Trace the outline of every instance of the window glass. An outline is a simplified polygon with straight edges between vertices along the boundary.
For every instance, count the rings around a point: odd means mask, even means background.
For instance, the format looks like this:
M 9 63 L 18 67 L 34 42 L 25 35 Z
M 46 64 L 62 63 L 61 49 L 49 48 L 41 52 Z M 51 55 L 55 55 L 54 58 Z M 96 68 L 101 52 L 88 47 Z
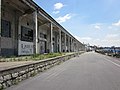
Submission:
M 0 22 L 2 23 L 1 26 L 1 36 L 4 37 L 11 37 L 11 23 L 9 21 L 3 20 Z
M 33 30 L 25 27 L 23 26 L 21 26 L 21 40 L 24 41 L 33 42 Z

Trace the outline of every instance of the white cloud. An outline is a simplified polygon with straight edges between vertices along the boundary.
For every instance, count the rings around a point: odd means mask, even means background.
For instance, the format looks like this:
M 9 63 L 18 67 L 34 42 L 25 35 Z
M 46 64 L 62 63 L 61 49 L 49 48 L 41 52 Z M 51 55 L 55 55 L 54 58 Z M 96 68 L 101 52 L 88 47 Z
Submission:
M 101 30 L 101 26 L 104 25 L 100 23 L 97 23 L 89 25 L 94 29 L 97 30 Z
M 92 38 L 90 37 L 82 37 L 76 36 L 74 37 L 82 43 L 86 43 L 86 44 L 91 42 L 92 40 Z
M 120 20 L 118 22 L 111 24 L 115 26 L 120 26 Z
M 57 10 L 61 9 L 64 5 L 61 3 L 57 3 L 55 4 L 54 5 L 54 10 Z
M 98 30 L 102 29 L 101 28 L 99 25 L 95 25 L 94 28 Z
M 90 45 L 103 46 L 119 46 L 120 48 L 120 26 L 119 28 L 120 24 L 120 20 L 116 23 L 111 24 L 113 23 L 99 23 L 91 24 L 85 27 L 84 25 L 86 31 L 89 30 L 90 32 L 85 35 L 88 35 L 84 37 L 74 36 L 81 42 L 85 42 L 83 43 L 87 44 L 89 43 Z M 92 31 L 94 32 L 91 32 Z
M 57 18 L 56 17 L 57 22 L 62 23 L 62 22 L 66 22 L 66 20 L 69 20 L 72 16 L 70 14 L 66 14 L 66 15 L 62 17 L 63 16 L 61 16 Z
M 84 37 L 80 39 L 85 40 L 89 41 L 93 39 L 89 37 L 88 37 Z
M 61 11 L 53 11 L 54 14 L 57 14 Z
M 103 38 L 103 39 L 96 38 L 86 37 L 82 37 L 76 36 L 74 37 L 80 41 L 80 42 L 84 42 L 86 44 L 90 43 L 88 44 L 92 45 L 103 46 L 120 46 L 120 38 L 119 40 L 120 36 L 120 35 L 116 34 L 109 34 L 104 37 Z
M 107 34 L 105 38 L 110 40 L 113 39 L 111 40 L 115 39 L 118 39 L 119 35 L 117 34 L 108 34 L 108 36 Z
M 113 27 L 112 26 L 108 26 L 108 29 L 112 29 Z

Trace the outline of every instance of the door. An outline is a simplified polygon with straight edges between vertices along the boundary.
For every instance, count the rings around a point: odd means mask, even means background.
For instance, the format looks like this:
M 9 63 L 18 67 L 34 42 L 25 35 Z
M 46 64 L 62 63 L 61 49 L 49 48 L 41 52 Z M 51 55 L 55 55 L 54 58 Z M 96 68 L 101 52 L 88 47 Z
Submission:
M 40 41 L 40 52 L 41 54 L 46 53 L 46 41 Z

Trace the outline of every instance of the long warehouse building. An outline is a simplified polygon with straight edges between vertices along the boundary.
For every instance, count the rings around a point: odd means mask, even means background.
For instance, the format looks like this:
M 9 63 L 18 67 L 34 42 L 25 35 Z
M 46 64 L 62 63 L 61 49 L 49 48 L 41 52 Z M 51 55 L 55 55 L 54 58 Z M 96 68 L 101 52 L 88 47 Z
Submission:
M 85 46 L 74 37 L 64 28 L 48 14 L 32 0 L 0 0 L 0 23 L 0 56 L 7 56 L 22 55 L 41 54 L 45 53 L 64 52 L 70 52 L 81 51 L 85 50 Z

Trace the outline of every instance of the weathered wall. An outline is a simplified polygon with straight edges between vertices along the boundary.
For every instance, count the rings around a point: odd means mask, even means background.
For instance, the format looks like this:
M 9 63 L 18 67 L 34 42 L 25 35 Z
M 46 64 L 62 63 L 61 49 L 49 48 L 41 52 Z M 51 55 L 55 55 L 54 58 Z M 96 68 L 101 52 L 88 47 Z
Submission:
M 40 37 L 40 33 L 42 33 L 46 35 L 47 35 L 46 48 L 46 52 L 49 52 L 50 46 L 49 48 L 50 42 L 50 36 L 49 27 L 45 25 L 41 25 L 43 26 L 39 26 L 39 27 L 38 31 L 39 29 L 38 34 L 39 41 L 38 46 L 38 52 L 41 53 L 42 53 L 40 49 L 41 42 Z
M 31 4 L 30 6 L 23 3 L 19 2 L 14 3 L 14 0 L 13 1 L 12 3 L 8 2 L 4 3 L 1 4 L 1 2 L 2 1 L 0 0 L 0 8 L 2 4 L 2 13 L 0 12 L 2 15 L 2 20 L 5 20 L 10 22 L 11 24 L 11 36 L 9 37 L 1 37 L 0 35 L 0 55 L 6 55 L 10 56 L 13 55 L 17 55 L 18 53 L 21 49 L 21 47 L 23 51 L 28 50 L 28 53 L 21 54 L 21 51 L 19 55 L 29 55 L 34 53 L 29 53 L 30 50 L 34 51 L 35 49 L 35 54 L 37 49 L 37 53 L 41 53 L 40 50 L 40 45 L 41 43 L 39 41 L 40 36 L 40 32 L 47 35 L 46 46 L 46 51 L 48 54 L 51 50 L 52 52 L 51 47 L 53 47 L 53 51 L 56 52 L 60 51 L 59 50 L 59 29 L 58 31 L 59 25 L 54 24 L 54 19 L 52 23 L 53 23 L 53 31 L 51 28 L 51 26 L 49 26 L 50 23 L 49 18 L 48 16 L 48 19 L 42 18 L 45 17 L 41 15 L 38 20 L 38 21 L 39 22 L 40 22 L 44 21 L 44 23 L 47 22 L 49 22 L 49 23 L 46 23 L 46 25 L 38 26 L 39 27 L 36 26 L 36 31 L 38 29 L 38 34 L 39 35 L 35 35 L 35 24 L 35 19 L 37 24 L 37 21 L 37 15 L 41 14 L 36 14 L 36 18 L 34 15 L 35 9 L 33 11 L 33 7 L 31 10 Z M 71 50 L 71 51 L 75 51 L 80 47 L 74 43 L 77 40 L 71 41 L 71 46 L 70 45 L 70 40 L 71 34 L 67 40 L 66 44 L 65 41 L 67 37 L 68 33 L 69 32 L 66 32 L 62 31 L 61 42 L 61 51 L 64 52 L 65 52 L 67 48 L 69 52 L 71 47 Z M 21 26 L 23 26 L 25 27 L 33 30 L 33 42 L 21 41 Z M 26 49 L 22 48 L 22 46 L 29 46 Z M 53 37 L 51 38 L 50 36 L 52 35 L 51 33 L 51 29 L 53 32 Z M 54 40 L 51 44 L 51 42 L 54 37 Z M 35 38 L 38 38 L 38 42 L 37 43 L 37 39 Z M 81 46 L 81 48 L 85 48 L 83 47 Z M 34 47 L 39 46 L 36 48 Z M 2 0 L 3 1 L 5 1 L 6 0 Z M 11 4 L 15 3 L 14 4 L 14 5 Z M 29 14 L 32 13 L 34 14 Z M 41 21 L 40 21 L 39 20 L 43 20 Z M 1 28 L 0 31 L 1 33 Z M 29 36 L 28 33 L 27 35 Z M 30 8 L 30 12 L 29 10 Z M 1 20 L 0 22 L 1 24 Z M 27 30 L 26 28 L 25 30 Z M 38 36 L 36 37 L 34 36 Z M 35 44 L 34 42 L 35 40 Z
M 1 13 L 2 17 L 2 20 L 5 20 L 10 22 L 11 24 L 11 37 L 1 37 L 1 54 L 4 55 L 14 55 L 14 44 L 15 30 L 15 17 L 14 19 L 15 15 L 15 12 L 9 7 L 7 6 L 6 8 L 6 5 L 2 5 L 2 15 Z
M 21 38 L 21 37 L 20 38 L 19 36 L 19 40 L 18 43 L 19 43 L 18 48 L 18 55 L 28 55 L 33 54 L 33 50 L 34 46 L 33 45 L 33 40 L 32 42 L 26 41 L 22 41 Z M 19 19 L 19 34 L 20 37 L 21 36 L 21 30 L 21 26 L 23 26 L 32 30 L 33 30 L 33 35 L 34 33 L 34 29 L 35 31 L 34 27 L 33 14 L 29 14 L 25 16 L 21 16 Z M 34 35 L 33 36 L 34 38 Z
M 53 42 L 54 46 L 53 44 L 53 50 L 54 52 L 58 52 L 58 47 L 59 49 L 58 45 L 59 43 L 58 42 L 59 36 L 59 32 L 56 32 L 59 30 L 53 30 L 53 35 L 54 41 Z

